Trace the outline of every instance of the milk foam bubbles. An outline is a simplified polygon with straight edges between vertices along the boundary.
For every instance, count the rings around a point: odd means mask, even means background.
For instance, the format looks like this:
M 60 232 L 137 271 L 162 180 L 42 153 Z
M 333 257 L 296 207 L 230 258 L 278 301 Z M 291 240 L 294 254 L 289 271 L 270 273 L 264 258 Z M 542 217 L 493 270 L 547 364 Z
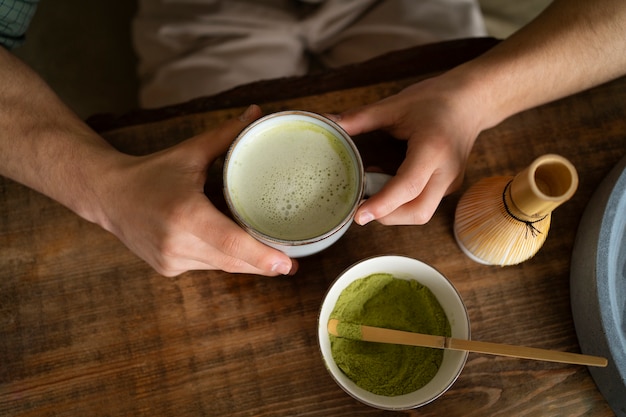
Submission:
M 233 168 L 228 176 L 228 187 L 237 210 L 253 228 L 269 236 L 285 240 L 304 240 L 324 234 L 338 225 L 348 216 L 358 197 L 356 184 L 357 172 L 356 165 L 348 151 L 341 141 L 329 132 L 313 123 L 305 121 L 290 121 L 264 130 L 238 146 L 238 152 L 231 156 Z

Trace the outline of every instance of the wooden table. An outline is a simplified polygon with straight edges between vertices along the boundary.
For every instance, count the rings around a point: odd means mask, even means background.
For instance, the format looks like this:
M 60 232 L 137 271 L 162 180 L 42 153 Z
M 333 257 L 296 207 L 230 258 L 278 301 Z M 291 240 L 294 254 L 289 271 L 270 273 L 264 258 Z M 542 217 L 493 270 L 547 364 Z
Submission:
M 547 242 L 534 258 L 518 266 L 501 268 L 475 264 L 458 249 L 451 230 L 455 207 L 462 190 L 444 199 L 433 219 L 425 226 L 353 226 L 336 245 L 322 253 L 300 260 L 300 271 L 293 277 L 271 278 L 215 272 L 190 272 L 175 278 L 162 278 L 108 233 L 83 220 L 51 200 L 9 180 L 0 179 L 0 416 L 154 416 L 393 415 L 361 404 L 344 393 L 326 372 L 317 347 L 317 310 L 330 283 L 348 266 L 368 256 L 400 253 L 434 265 L 454 283 L 468 307 L 473 339 L 579 352 L 569 301 L 569 269 L 571 252 L 579 219 L 597 184 L 626 152 L 626 79 L 622 78 L 578 95 L 517 115 L 481 135 L 470 157 L 464 189 L 485 176 L 515 174 L 542 153 L 556 152 L 570 159 L 580 172 L 580 186 L 574 198 L 556 211 Z M 467 60 L 495 44 L 493 39 L 480 39 L 450 42 L 404 51 L 360 66 L 298 78 L 264 82 L 179 106 L 117 117 L 96 117 L 89 122 L 117 147 L 131 153 L 146 153 L 171 145 L 240 112 L 249 103 L 258 102 L 266 112 L 297 108 L 330 113 L 382 98 L 415 81 Z M 404 415 L 437 416 L 583 415 L 604 416 L 613 415 L 585 367 L 470 354 L 466 367 L 453 387 L 437 401 Z M 357 138 L 367 163 L 393 170 L 402 159 L 403 144 L 379 133 Z M 212 199 L 220 200 L 219 163 L 206 189 Z

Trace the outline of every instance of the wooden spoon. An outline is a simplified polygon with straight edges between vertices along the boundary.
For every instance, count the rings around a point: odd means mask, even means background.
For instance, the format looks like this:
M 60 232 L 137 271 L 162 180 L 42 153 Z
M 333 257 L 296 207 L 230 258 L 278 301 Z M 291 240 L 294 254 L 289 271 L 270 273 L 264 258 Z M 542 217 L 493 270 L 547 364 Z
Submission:
M 388 329 L 342 322 L 336 319 L 330 319 L 327 326 L 330 334 L 339 337 L 362 341 L 405 345 L 465 351 L 518 358 L 601 367 L 606 367 L 608 363 L 606 358 L 581 354 L 502 344 L 469 340 L 457 339 L 449 337 L 431 335 Z

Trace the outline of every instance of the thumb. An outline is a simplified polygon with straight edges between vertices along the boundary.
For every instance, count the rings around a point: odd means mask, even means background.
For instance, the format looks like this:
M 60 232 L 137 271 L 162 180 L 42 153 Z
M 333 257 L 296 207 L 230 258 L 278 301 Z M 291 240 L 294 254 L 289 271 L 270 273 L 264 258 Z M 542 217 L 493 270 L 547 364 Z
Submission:
M 263 113 L 258 105 L 250 105 L 239 117 L 228 120 L 216 128 L 210 131 L 204 132 L 196 137 L 196 142 L 202 143 L 202 148 L 205 149 L 206 155 L 209 160 L 212 160 L 223 154 L 241 131 L 252 122 L 259 118 Z

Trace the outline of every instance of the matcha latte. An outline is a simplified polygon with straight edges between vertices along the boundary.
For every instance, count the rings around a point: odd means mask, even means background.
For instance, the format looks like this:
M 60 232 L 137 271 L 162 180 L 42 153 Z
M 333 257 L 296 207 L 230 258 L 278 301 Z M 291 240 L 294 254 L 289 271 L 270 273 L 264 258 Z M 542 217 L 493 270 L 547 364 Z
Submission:
M 237 152 L 232 154 L 227 179 L 227 187 L 234 206 L 243 221 L 261 233 L 276 239 L 295 241 L 313 238 L 331 231 L 349 217 L 360 195 L 357 185 L 359 174 L 353 155 L 346 144 L 326 129 L 312 122 L 301 120 L 291 120 L 258 131 L 237 146 Z

